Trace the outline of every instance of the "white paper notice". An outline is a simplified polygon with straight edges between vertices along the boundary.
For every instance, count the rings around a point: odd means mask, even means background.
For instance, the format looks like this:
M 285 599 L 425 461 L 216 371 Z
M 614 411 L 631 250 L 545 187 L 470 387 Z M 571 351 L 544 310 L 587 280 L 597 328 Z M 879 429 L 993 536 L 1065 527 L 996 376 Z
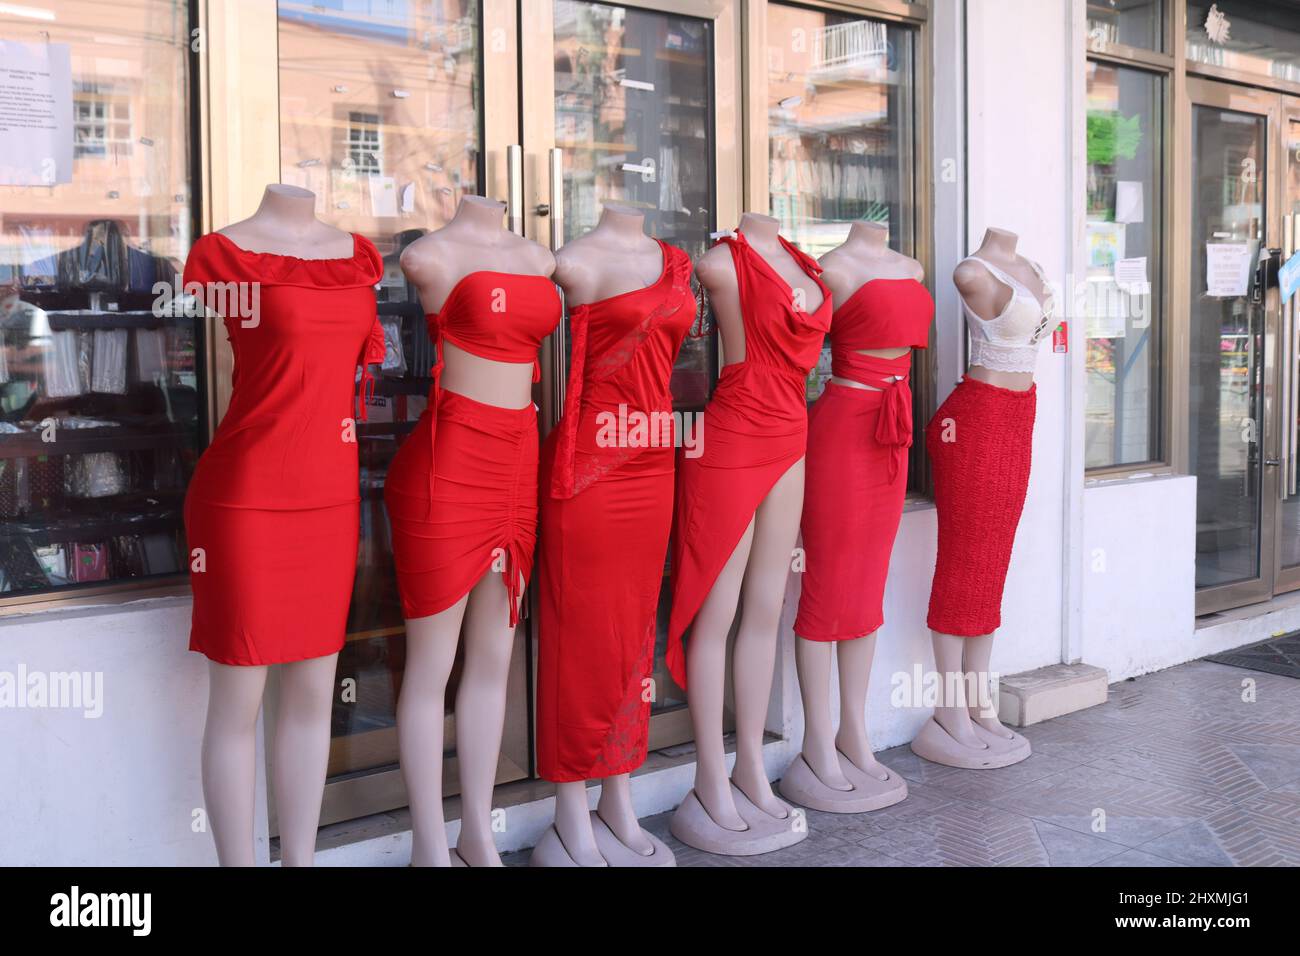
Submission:
M 73 140 L 72 92 L 69 45 L 64 43 L 24 43 L 0 40 L 0 185 L 52 185 L 72 182 Z
M 1224 297 L 1233 298 L 1246 295 L 1252 263 L 1249 243 L 1206 243 L 1207 261 L 1207 295 L 1213 297 Z
M 1138 257 L 1117 260 L 1114 267 L 1114 280 L 1125 291 L 1132 294 L 1146 294 L 1151 290 L 1147 270 L 1147 257 Z
M 1116 182 L 1116 193 L 1115 222 L 1122 223 L 1142 223 L 1144 219 L 1144 196 L 1143 183 L 1139 181 L 1121 181 Z
M 370 175 L 368 178 L 372 211 L 372 215 L 379 217 L 396 217 L 398 213 L 398 200 L 396 183 L 393 177 L 387 176 Z
M 404 213 L 411 213 L 415 211 L 416 184 L 412 181 L 402 188 L 401 193 L 401 211 Z

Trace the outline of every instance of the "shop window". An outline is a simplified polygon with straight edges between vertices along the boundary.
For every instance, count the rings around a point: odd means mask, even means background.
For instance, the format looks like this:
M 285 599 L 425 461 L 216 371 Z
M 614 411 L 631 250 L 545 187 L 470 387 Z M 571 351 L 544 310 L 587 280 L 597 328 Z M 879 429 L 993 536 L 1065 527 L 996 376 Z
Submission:
M 1290 0 L 1188 0 L 1186 19 L 1186 56 L 1189 64 L 1198 63 L 1227 70 L 1300 84 L 1300 7 Z
M 1091 62 L 1087 66 L 1087 163 L 1086 281 L 1084 285 L 1086 394 L 1085 459 L 1087 468 L 1107 468 L 1148 462 L 1161 458 L 1161 408 L 1164 336 L 1161 309 L 1163 280 L 1164 198 L 1164 77 L 1134 68 Z
M 769 213 L 780 221 L 783 235 L 817 258 L 844 241 L 854 220 L 870 220 L 888 228 L 890 247 L 909 255 L 916 255 L 915 28 L 851 15 L 772 3 L 767 5 L 767 49 L 769 157 Z M 830 342 L 808 382 L 808 400 L 815 400 L 830 377 Z M 927 421 L 928 388 L 924 386 L 923 360 L 918 357 L 914 374 L 917 422 Z M 913 443 L 910 478 L 916 485 L 921 474 L 917 460 L 924 442 Z
M 356 173 L 364 175 L 377 175 L 382 174 L 380 117 L 377 113 L 349 112 L 347 132 L 346 159 Z
M 1166 0 L 1088 0 L 1086 12 L 1089 43 L 1096 45 L 1122 45 L 1154 52 L 1164 52 L 1164 29 Z
M 33 19 L 30 7 L 0 4 L 0 65 L 23 69 L 5 73 L 6 101 L 34 94 L 46 113 L 20 133 L 0 101 L 0 605 L 175 575 L 187 568 L 181 511 L 185 488 L 206 432 L 203 329 L 154 288 L 175 278 L 192 240 L 189 4 L 181 0 L 139 0 L 127 5 L 74 0 L 48 0 L 39 6 L 51 16 Z M 50 75 L 49 88 L 21 88 L 41 73 Z

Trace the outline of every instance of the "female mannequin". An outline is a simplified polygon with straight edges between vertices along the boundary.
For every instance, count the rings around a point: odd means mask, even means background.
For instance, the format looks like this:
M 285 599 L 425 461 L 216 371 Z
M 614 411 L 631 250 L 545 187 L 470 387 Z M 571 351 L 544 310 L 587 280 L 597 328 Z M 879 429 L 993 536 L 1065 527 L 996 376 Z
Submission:
M 993 632 L 998 623 L 1006 567 L 1027 484 L 1035 398 L 1033 364 L 1037 346 L 1051 326 L 1053 295 L 1039 266 L 1016 253 L 1017 235 L 1006 230 L 990 227 L 975 254 L 957 265 L 953 278 L 970 320 L 972 351 L 967 377 L 938 411 L 927 430 L 927 442 L 935 461 L 936 503 L 940 511 L 940 549 L 929 613 L 936 670 L 943 679 L 943 700 L 911 745 L 914 753 L 939 764 L 974 769 L 1008 766 L 1030 756 L 1029 741 L 1001 724 L 989 700 L 967 700 L 967 682 L 984 697 L 989 690 Z M 953 453 L 981 451 L 997 459 L 1004 486 L 980 487 L 981 508 L 971 509 L 963 501 L 973 489 L 957 487 L 964 480 L 970 485 L 982 482 L 980 474 L 949 474 L 964 466 L 940 464 Z M 944 510 L 951 514 L 961 506 L 970 514 L 947 534 Z M 982 537 L 978 555 L 964 556 L 963 537 Z M 959 394 L 984 397 L 974 408 L 963 404 Z M 964 562 L 979 580 L 954 570 L 954 564 Z M 987 559 L 992 563 L 986 568 L 975 567 Z
M 912 346 L 925 347 L 934 304 L 920 283 L 925 273 L 919 262 L 889 248 L 887 228 L 875 222 L 853 222 L 846 242 L 822 257 L 823 280 L 832 292 L 836 310 L 830 334 L 835 344 L 831 386 L 812 411 L 808 458 L 808 486 L 803 523 L 803 544 L 808 557 L 796 627 L 796 660 L 805 717 L 803 748 L 781 780 L 781 793 L 798 804 L 829 812 L 863 812 L 891 805 L 907 797 L 906 783 L 874 759 L 865 727 L 866 696 L 881 613 L 885 574 L 906 491 L 906 448 L 911 442 L 911 395 L 905 384 Z M 835 734 L 829 700 L 832 647 L 839 666 L 840 729 Z M 894 445 L 884 445 L 876 438 L 887 416 L 903 419 Z M 864 395 L 860 392 L 882 393 L 886 389 L 905 388 L 898 396 Z M 853 355 L 876 357 L 883 362 L 859 362 Z M 853 348 L 862 343 L 897 347 Z
M 433 478 L 429 469 L 443 470 L 443 462 L 432 454 L 434 427 L 442 450 L 450 426 L 437 425 L 435 405 L 453 400 L 531 415 L 533 365 L 525 361 L 499 361 L 474 354 L 443 337 L 438 342 L 441 376 L 421 424 L 423 447 L 408 438 L 391 466 L 384 496 L 394 528 L 395 551 L 406 619 L 407 660 L 397 710 L 401 767 L 410 802 L 413 835 L 412 866 L 501 866 L 492 836 L 491 803 L 503 727 L 507 679 L 518 607 L 511 608 L 509 585 L 503 586 L 498 559 L 449 606 L 416 617 L 404 575 L 429 563 L 420 539 L 426 508 L 432 521 L 440 516 L 430 490 L 415 508 L 408 508 L 416 490 Z M 505 229 L 503 222 L 504 204 L 475 196 L 465 196 L 449 224 L 418 239 L 402 252 L 400 265 L 430 317 L 436 320 L 467 278 L 480 276 L 487 280 L 481 300 L 467 303 L 471 311 L 505 324 L 525 294 L 511 279 L 544 279 L 555 269 L 550 251 Z M 449 854 L 442 810 L 445 691 L 462 635 L 466 652 L 455 708 L 462 805 L 461 827 L 455 854 Z M 535 503 L 535 418 L 531 418 L 534 444 L 532 498 Z M 507 557 L 507 573 L 518 582 L 518 575 Z M 525 547 L 530 563 L 532 540 Z
M 256 449 L 254 436 L 266 434 L 266 417 L 257 418 L 256 395 L 269 392 L 257 383 L 260 355 L 284 355 L 277 335 L 298 335 L 289 304 L 317 294 L 345 304 L 338 309 L 361 333 L 376 326 L 370 285 L 379 280 L 379 260 L 369 243 L 315 219 L 315 194 L 297 187 L 272 184 L 253 216 L 219 230 L 227 245 L 200 239 L 185 266 L 185 282 L 263 281 L 267 321 L 241 325 L 236 316 L 226 316 L 228 332 L 245 344 L 239 369 L 254 391 L 236 389 L 226 420 L 230 430 L 219 429 L 197 470 L 185 503 L 190 547 L 205 553 L 205 566 L 194 568 L 195 609 L 190 648 L 209 655 L 209 695 L 201 761 L 205 802 L 221 866 L 254 865 L 253 826 L 255 795 L 255 729 L 271 662 L 281 664 L 271 764 L 283 866 L 309 866 L 313 861 L 329 749 L 332 696 L 338 650 L 342 646 L 355 559 L 357 516 L 355 447 L 334 449 L 339 434 L 333 410 L 298 421 L 302 438 L 323 441 L 330 462 L 315 461 L 315 469 L 338 473 L 333 494 L 353 501 L 312 510 L 306 502 L 253 502 L 248 495 L 271 496 L 278 490 L 244 477 L 267 474 L 267 456 Z M 231 521 L 236 503 L 241 523 L 256 513 L 287 522 L 315 510 L 327 515 L 340 508 L 338 530 L 320 537 L 321 561 L 303 569 L 309 589 L 316 572 L 332 592 L 290 621 L 279 620 L 257 592 L 262 569 L 259 541 L 233 541 L 234 561 L 216 525 Z M 351 392 L 357 356 L 344 342 L 341 361 L 321 361 L 305 370 L 322 389 Z M 286 268 L 294 272 L 294 287 L 287 289 L 274 279 Z M 227 501 L 233 485 L 242 485 L 245 502 Z M 201 480 L 204 463 L 216 471 L 215 484 Z M 344 565 L 336 581 L 332 552 L 340 554 Z M 295 587 L 281 575 L 270 575 L 277 587 Z M 309 290 L 307 280 L 319 277 L 327 285 Z M 246 568 L 250 579 L 242 580 L 231 564 Z M 280 470 L 298 488 L 291 466 Z M 273 300 L 272 284 L 287 298 Z M 352 412 L 340 401 L 338 411 Z
M 595 228 L 558 251 L 554 278 L 564 291 L 570 315 L 573 352 L 563 415 L 543 451 L 538 643 L 539 647 L 537 721 L 539 775 L 556 782 L 556 823 L 535 848 L 530 863 L 542 866 L 673 866 L 672 852 L 660 841 L 640 829 L 630 797 L 630 772 L 644 760 L 647 745 L 656 612 L 672 514 L 674 455 L 670 433 L 651 447 L 610 447 L 598 437 L 601 416 L 672 413 L 668 381 L 676 353 L 696 314 L 687 255 L 644 234 L 644 213 L 635 207 L 607 203 Z M 603 770 L 597 811 L 589 812 L 586 781 Z
M 719 325 L 726 365 L 705 416 L 706 447 L 702 459 L 681 460 L 673 548 L 673 605 L 668 663 L 680 685 L 689 673 L 688 697 L 697 751 L 695 787 L 675 812 L 671 831 L 683 842 L 717 854 L 750 855 L 789 846 L 807 836 L 795 813 L 773 794 L 762 757 L 762 741 L 769 700 L 780 611 L 802 508 L 806 435 L 806 376 L 820 351 L 830 312 L 830 294 L 817 277 L 817 264 L 779 237 L 777 219 L 745 212 L 735 239 L 726 239 L 699 259 L 695 274 L 708 293 Z M 732 779 L 728 778 L 722 735 L 727 640 L 739 603 L 741 620 L 733 651 L 737 750 Z M 731 476 L 746 482 L 745 490 L 768 488 L 752 511 Z M 694 620 L 682 675 L 679 637 Z M 717 515 L 729 520 L 734 509 L 740 522 L 719 527 Z

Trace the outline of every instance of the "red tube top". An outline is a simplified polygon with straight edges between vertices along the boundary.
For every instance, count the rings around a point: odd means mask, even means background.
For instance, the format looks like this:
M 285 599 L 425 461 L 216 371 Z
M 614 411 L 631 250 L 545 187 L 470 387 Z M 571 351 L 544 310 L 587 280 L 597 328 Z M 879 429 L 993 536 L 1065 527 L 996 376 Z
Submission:
M 374 286 L 382 277 L 382 261 L 371 241 L 355 234 L 353 255 L 334 259 L 302 259 L 290 256 L 246 251 L 218 232 L 201 237 L 192 248 L 182 271 L 185 288 L 222 316 L 234 356 L 231 403 L 210 444 L 198 462 L 187 493 L 191 501 L 228 506 L 273 510 L 297 510 L 330 507 L 359 500 L 358 461 L 353 402 L 358 367 L 362 367 L 362 391 L 369 382 L 367 365 L 384 359 L 384 336 L 376 317 Z

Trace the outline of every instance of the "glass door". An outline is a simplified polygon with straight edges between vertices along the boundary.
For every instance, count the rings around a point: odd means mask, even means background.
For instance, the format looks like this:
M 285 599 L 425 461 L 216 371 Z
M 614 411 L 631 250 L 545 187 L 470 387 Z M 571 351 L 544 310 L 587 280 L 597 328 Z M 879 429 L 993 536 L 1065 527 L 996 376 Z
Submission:
M 1280 464 L 1275 544 L 1276 580 L 1274 590 L 1280 592 L 1300 589 L 1300 308 L 1295 296 L 1279 305 L 1282 345 L 1279 351 L 1281 393 L 1279 403 L 1280 433 Z M 1281 252 L 1279 262 L 1287 262 L 1300 248 L 1300 99 L 1285 96 L 1282 100 L 1282 131 L 1283 167 L 1281 171 Z
M 522 140 L 525 188 L 522 214 L 528 236 L 556 248 L 594 228 L 606 202 L 615 202 L 645 210 L 648 233 L 685 250 L 694 260 L 708 247 L 713 231 L 733 228 L 740 214 L 736 39 L 738 3 L 733 0 L 649 0 L 633 6 L 576 0 L 537 0 L 521 6 Z M 664 663 L 670 598 L 666 564 L 658 624 L 650 744 L 651 750 L 687 741 L 691 736 L 684 692 L 673 684 Z M 676 412 L 700 412 L 716 379 L 719 358 L 714 335 L 687 338 L 670 380 Z M 541 403 L 544 429 L 552 427 L 562 406 L 568 359 L 567 320 L 544 349 Z
M 1280 104 L 1276 95 L 1204 80 L 1188 79 L 1191 111 L 1191 171 L 1188 455 L 1191 470 L 1197 477 L 1196 572 L 1198 614 L 1266 599 L 1273 595 L 1275 530 L 1278 517 L 1279 465 L 1278 380 L 1280 349 L 1277 298 L 1260 264 L 1280 239 L 1276 209 Z

